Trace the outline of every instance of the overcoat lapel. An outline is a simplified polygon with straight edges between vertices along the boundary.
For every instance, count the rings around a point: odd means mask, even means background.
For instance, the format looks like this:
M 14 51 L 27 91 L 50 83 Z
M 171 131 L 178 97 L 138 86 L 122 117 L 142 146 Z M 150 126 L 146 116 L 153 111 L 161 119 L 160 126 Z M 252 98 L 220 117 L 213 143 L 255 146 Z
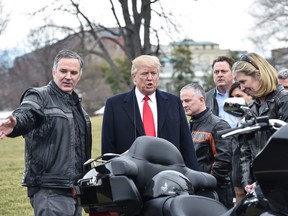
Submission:
M 156 91 L 157 108 L 158 116 L 158 136 L 159 136 L 162 128 L 164 124 L 165 119 L 167 114 L 167 107 L 169 107 L 168 102 L 169 104 L 168 98 L 167 96 L 161 93 L 161 91 L 157 90 Z
M 129 91 L 123 101 L 123 107 L 126 113 L 124 114 L 127 115 L 132 124 L 136 127 L 136 131 L 141 135 L 139 136 L 145 135 L 144 129 L 138 105 L 134 91 L 134 87 L 130 92 Z

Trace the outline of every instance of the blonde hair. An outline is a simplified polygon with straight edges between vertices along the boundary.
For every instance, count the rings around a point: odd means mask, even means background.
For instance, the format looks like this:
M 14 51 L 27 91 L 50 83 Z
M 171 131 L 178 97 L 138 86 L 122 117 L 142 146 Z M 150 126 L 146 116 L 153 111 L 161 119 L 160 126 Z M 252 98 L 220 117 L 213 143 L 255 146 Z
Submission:
M 147 55 L 142 55 L 132 60 L 131 75 L 135 74 L 139 68 L 144 66 L 149 67 L 156 67 L 158 73 L 160 72 L 161 64 L 159 58 L 155 56 Z
M 265 96 L 273 91 L 275 91 L 277 87 L 278 82 L 277 77 L 277 72 L 276 70 L 267 60 L 255 53 L 250 53 L 246 55 L 245 54 L 245 58 L 240 57 L 240 60 L 235 63 L 232 68 L 234 75 L 240 72 L 246 74 L 244 75 L 255 77 L 259 74 L 259 79 L 260 85 L 255 95 L 256 97 L 260 97 Z

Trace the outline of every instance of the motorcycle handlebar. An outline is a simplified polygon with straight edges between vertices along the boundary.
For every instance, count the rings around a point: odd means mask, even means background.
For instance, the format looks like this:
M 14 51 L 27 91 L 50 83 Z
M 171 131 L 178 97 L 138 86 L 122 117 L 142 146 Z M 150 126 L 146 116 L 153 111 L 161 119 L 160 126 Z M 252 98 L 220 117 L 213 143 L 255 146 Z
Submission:
M 231 128 L 218 131 L 217 132 L 217 136 L 221 138 L 223 134 L 226 134 L 236 130 L 237 129 L 239 129 L 239 127 L 235 128 Z
M 255 119 L 250 119 L 252 120 L 247 120 L 246 122 L 242 122 L 240 123 L 239 124 L 236 128 L 232 128 L 221 130 L 217 132 L 218 137 L 222 137 L 222 135 L 227 134 L 236 130 L 238 130 L 246 127 L 251 126 L 254 124 L 255 124 Z
M 238 134 L 242 134 L 249 133 L 256 131 L 257 131 L 263 127 L 259 125 L 254 125 L 256 126 L 251 126 L 250 128 L 250 126 L 243 128 L 236 128 L 232 131 L 228 133 L 221 135 L 222 138 L 226 138 L 226 137 Z
M 226 138 L 226 137 L 238 134 L 242 134 L 254 132 L 266 127 L 271 127 L 277 130 L 282 126 L 286 124 L 287 123 L 283 121 L 278 119 L 268 119 L 268 117 L 264 116 L 266 117 L 259 117 L 255 119 L 249 120 L 245 122 L 240 124 L 238 127 L 229 129 L 221 130 L 217 132 L 217 135 L 221 138 Z

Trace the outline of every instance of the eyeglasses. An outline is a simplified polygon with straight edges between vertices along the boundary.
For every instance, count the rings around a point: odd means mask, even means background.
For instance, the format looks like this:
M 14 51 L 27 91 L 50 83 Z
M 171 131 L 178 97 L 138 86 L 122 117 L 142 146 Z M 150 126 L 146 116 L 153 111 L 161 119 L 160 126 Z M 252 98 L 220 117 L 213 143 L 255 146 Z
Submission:
M 243 56 L 242 54 L 239 60 L 242 61 L 244 61 L 251 64 L 251 65 L 257 69 L 259 68 L 252 62 L 252 61 L 248 56 L 243 54 Z

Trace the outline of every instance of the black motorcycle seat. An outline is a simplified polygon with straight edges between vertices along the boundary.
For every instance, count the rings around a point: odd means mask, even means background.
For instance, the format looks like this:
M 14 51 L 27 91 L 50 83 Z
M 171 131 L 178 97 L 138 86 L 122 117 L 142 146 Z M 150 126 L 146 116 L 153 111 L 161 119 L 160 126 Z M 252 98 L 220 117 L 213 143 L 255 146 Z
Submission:
M 195 191 L 197 191 L 204 188 L 207 189 L 216 189 L 217 185 L 217 181 L 215 177 L 210 174 L 203 172 L 192 170 L 188 168 L 187 168 L 185 173 L 183 173 L 191 182 L 193 186 Z
M 223 214 L 229 210 L 223 205 L 223 204 L 216 200 L 201 196 L 193 195 L 185 195 L 181 196 L 176 196 L 175 198 L 171 199 L 171 203 L 167 207 L 168 202 L 165 206 L 164 209 L 164 215 L 171 216 L 179 216 L 177 215 L 186 216 L 219 216 Z
M 181 173 L 187 177 L 191 182 L 193 186 L 195 192 L 204 188 L 207 189 L 215 189 L 217 185 L 216 179 L 211 175 L 207 173 L 192 170 L 186 167 L 184 161 L 180 152 L 173 144 L 168 141 L 161 138 L 145 136 L 137 138 L 132 145 L 129 150 L 126 154 L 120 157 L 115 158 L 111 160 L 112 173 L 115 175 L 126 175 L 131 176 L 139 190 L 141 195 L 144 189 L 144 188 L 150 179 L 155 175 L 161 171 L 166 170 L 172 170 L 177 171 Z
M 193 195 L 183 195 L 179 196 L 161 197 L 151 200 L 145 203 L 143 207 L 143 215 L 146 216 L 156 215 L 171 216 L 219 216 L 225 214 L 228 210 L 223 204 L 216 200 L 209 198 L 201 196 Z
M 147 161 L 151 163 L 163 165 L 167 166 L 172 165 L 177 165 L 183 167 L 185 166 L 184 161 L 181 154 L 175 145 L 164 139 L 155 137 L 145 136 L 141 136 L 143 137 L 138 137 L 134 142 L 130 148 L 127 154 L 136 159 L 143 160 Z
M 120 158 L 115 158 L 111 160 L 111 165 L 112 173 L 115 175 L 120 175 L 133 176 L 137 176 L 138 172 L 138 169 L 136 163 L 129 158 L 125 157 L 118 157 Z

